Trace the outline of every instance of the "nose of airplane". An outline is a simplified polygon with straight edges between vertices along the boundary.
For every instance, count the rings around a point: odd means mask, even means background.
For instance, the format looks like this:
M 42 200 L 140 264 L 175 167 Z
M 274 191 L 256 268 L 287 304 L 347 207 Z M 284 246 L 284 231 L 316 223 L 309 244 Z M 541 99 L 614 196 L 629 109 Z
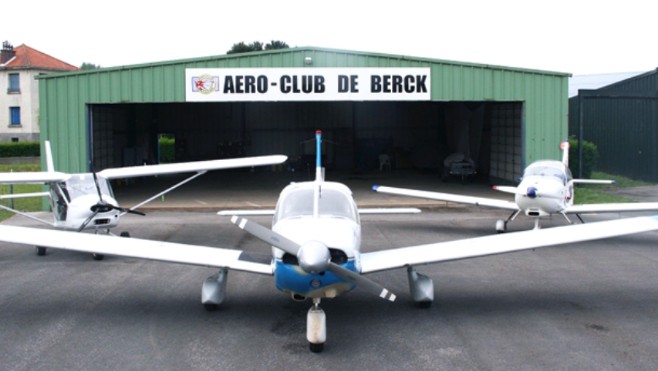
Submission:
M 528 198 L 535 199 L 537 196 L 537 188 L 535 187 L 528 187 L 526 194 Z

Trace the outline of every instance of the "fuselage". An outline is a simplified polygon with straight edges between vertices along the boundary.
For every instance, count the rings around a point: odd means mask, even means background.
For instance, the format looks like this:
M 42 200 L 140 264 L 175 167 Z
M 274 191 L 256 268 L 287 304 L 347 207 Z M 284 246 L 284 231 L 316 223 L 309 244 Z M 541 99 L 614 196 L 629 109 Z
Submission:
M 545 160 L 534 162 L 525 169 L 521 182 L 517 188 L 518 190 L 515 196 L 515 201 L 520 209 L 527 215 L 537 217 L 563 212 L 573 204 L 573 180 L 570 170 L 560 161 Z
M 64 182 L 52 184 L 50 188 L 52 209 L 54 216 L 54 223 L 57 228 L 68 230 L 78 230 L 87 219 L 91 217 L 84 229 L 109 229 L 117 226 L 121 212 L 113 208 L 99 206 L 100 203 L 117 206 L 117 202 L 113 195 L 111 188 L 107 180 L 99 176 L 97 178 L 98 187 L 91 173 L 83 173 L 81 174 L 74 174 Z M 99 197 L 99 189 L 102 196 L 102 203 Z
M 361 231 L 358 210 L 349 188 L 342 184 L 333 182 L 303 182 L 290 184 L 282 192 L 276 207 L 272 225 L 272 230 L 301 245 L 314 241 L 320 242 L 329 249 L 332 262 L 355 272 L 360 272 L 359 255 L 361 239 Z M 272 246 L 275 268 L 275 284 L 278 289 L 291 294 L 296 298 L 317 298 L 334 297 L 355 287 L 353 283 L 342 279 L 330 272 L 310 273 L 302 270 L 296 257 Z M 316 196 L 318 201 L 314 202 Z

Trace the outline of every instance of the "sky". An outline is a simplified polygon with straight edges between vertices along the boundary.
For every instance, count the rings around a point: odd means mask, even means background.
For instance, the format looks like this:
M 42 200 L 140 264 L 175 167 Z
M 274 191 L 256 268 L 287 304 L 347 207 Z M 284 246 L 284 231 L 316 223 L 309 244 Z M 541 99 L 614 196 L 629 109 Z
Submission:
M 302 0 L 239 0 L 231 2 L 216 0 L 159 1 L 127 0 L 33 0 L 5 2 L 2 6 L 3 17 L 0 23 L 0 41 L 9 41 L 14 47 L 24 44 L 76 66 L 86 62 L 108 67 L 219 55 L 225 54 L 235 43 L 243 42 L 282 40 L 292 47 L 308 46 L 419 57 L 569 73 L 579 75 L 654 70 L 658 65 L 658 49 L 655 44 L 658 27 L 651 1 L 631 0 L 618 1 L 562 0 L 545 1 L 519 0 L 472 0 L 432 1 L 410 0 L 398 1 L 342 0 L 324 1 Z

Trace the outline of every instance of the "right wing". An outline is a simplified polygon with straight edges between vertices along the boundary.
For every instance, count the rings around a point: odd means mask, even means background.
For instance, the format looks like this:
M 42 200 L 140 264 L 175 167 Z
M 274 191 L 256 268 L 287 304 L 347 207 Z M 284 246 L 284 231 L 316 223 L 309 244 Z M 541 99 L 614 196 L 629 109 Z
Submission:
M 226 268 L 267 275 L 273 275 L 273 267 L 270 263 L 262 262 L 248 253 L 238 250 L 200 246 L 132 238 L 44 229 L 0 225 L 0 241 L 36 246 L 41 246 L 76 251 L 136 258 L 175 263 L 209 267 Z
M 513 252 L 549 246 L 593 240 L 651 231 L 658 230 L 658 215 L 647 217 L 638 217 L 534 230 L 480 237 L 377 251 L 361 254 L 362 273 L 368 273 L 411 266 L 466 259 Z
M 518 210 L 518 206 L 514 202 L 488 198 L 467 196 L 445 193 L 424 191 L 375 185 L 371 188 L 377 192 L 382 193 L 428 199 L 466 204 L 510 210 L 514 211 Z
M 271 155 L 267 156 L 260 156 L 239 158 L 178 163 L 151 165 L 135 166 L 105 169 L 97 173 L 99 175 L 107 179 L 124 178 L 147 176 L 193 172 L 259 166 L 279 164 L 285 162 L 288 157 L 284 155 Z

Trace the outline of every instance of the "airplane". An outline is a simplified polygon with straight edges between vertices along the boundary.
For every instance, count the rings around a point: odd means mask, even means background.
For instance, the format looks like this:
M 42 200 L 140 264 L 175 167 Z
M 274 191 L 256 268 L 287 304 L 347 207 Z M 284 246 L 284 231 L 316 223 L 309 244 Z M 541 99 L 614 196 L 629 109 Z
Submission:
M 491 198 L 469 196 L 438 192 L 426 191 L 378 185 L 371 187 L 375 191 L 381 193 L 406 196 L 480 206 L 508 210 L 512 212 L 506 220 L 498 219 L 495 227 L 498 234 L 507 231 L 507 224 L 514 219 L 522 212 L 527 216 L 534 218 L 534 229 L 539 229 L 540 218 L 556 214 L 562 215 L 568 223 L 573 224 L 566 214 L 575 214 L 580 221 L 585 223 L 580 214 L 613 212 L 658 211 L 658 202 L 631 203 L 582 204 L 574 205 L 574 184 L 614 184 L 613 180 L 574 179 L 568 166 L 569 142 L 564 140 L 560 146 L 563 152 L 562 161 L 552 160 L 541 160 L 531 163 L 525 170 L 518 186 L 493 186 L 494 190 L 514 194 L 514 202 Z
M 435 298 L 432 278 L 417 271 L 417 267 L 428 264 L 501 254 L 555 245 L 592 240 L 658 230 L 658 215 L 621 219 L 531 231 L 496 235 L 388 249 L 361 253 L 361 227 L 358 208 L 349 188 L 341 183 L 325 181 L 320 164 L 317 159 L 315 180 L 290 184 L 283 189 L 276 206 L 271 229 L 235 214 L 231 219 L 232 223 L 271 246 L 272 255 L 263 260 L 258 254 L 230 248 L 214 247 L 130 238 L 117 245 L 114 237 L 103 235 L 84 234 L 58 230 L 0 225 L 0 241 L 27 245 L 40 244 L 56 248 L 216 268 L 218 272 L 204 280 L 201 289 L 201 302 L 207 310 L 216 310 L 226 299 L 227 275 L 230 270 L 273 276 L 275 287 L 295 300 L 311 300 L 312 304 L 307 313 L 306 339 L 312 352 L 322 352 L 326 339 L 326 315 L 320 307 L 320 300 L 334 298 L 355 288 L 390 302 L 395 301 L 398 296 L 365 275 L 370 273 L 406 268 L 411 300 L 421 307 L 430 307 Z M 320 152 L 321 132 L 315 134 Z
M 0 173 L 0 183 L 10 184 L 31 183 L 40 183 L 49 185 L 49 192 L 41 192 L 7 195 L 1 195 L 0 199 L 27 197 L 50 197 L 53 221 L 48 221 L 0 204 L 0 208 L 45 224 L 57 229 L 81 232 L 86 229 L 95 233 L 104 232 L 111 235 L 110 230 L 118 225 L 120 217 L 128 213 L 146 215 L 136 209 L 153 200 L 212 170 L 248 167 L 279 164 L 285 162 L 288 157 L 281 155 L 276 155 L 165 164 L 109 168 L 98 172 L 71 174 L 55 171 L 52 153 L 49 141 L 45 141 L 46 162 L 47 172 L 20 172 Z M 120 207 L 114 196 L 109 180 L 117 179 L 183 173 L 196 173 L 157 194 L 129 208 Z M 36 246 L 37 255 L 46 255 L 46 247 Z M 97 260 L 103 259 L 103 255 L 93 253 L 92 257 Z M 129 237 L 129 232 L 122 232 L 120 236 Z

